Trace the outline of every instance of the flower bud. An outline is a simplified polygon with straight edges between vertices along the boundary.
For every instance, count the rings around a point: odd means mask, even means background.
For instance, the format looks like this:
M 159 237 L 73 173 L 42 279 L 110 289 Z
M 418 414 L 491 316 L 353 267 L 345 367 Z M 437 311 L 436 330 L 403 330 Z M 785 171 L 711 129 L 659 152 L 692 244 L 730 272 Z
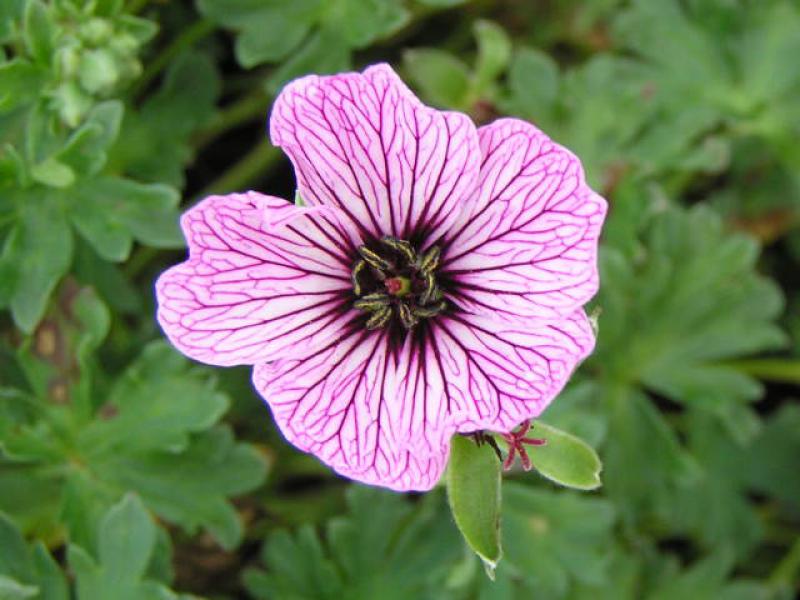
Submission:
M 109 40 L 113 33 L 113 26 L 106 20 L 101 18 L 95 17 L 90 19 L 79 27 L 79 34 L 81 38 L 87 45 L 94 46 L 100 46 Z
M 74 82 L 67 82 L 60 85 L 53 94 L 52 103 L 52 107 L 58 113 L 59 117 L 64 124 L 71 128 L 77 127 L 91 107 L 93 103 L 91 97 L 87 94 Z
M 88 93 L 104 95 L 112 92 L 119 79 L 120 75 L 116 62 L 112 53 L 104 49 L 85 51 L 81 58 L 78 76 L 81 85 Z

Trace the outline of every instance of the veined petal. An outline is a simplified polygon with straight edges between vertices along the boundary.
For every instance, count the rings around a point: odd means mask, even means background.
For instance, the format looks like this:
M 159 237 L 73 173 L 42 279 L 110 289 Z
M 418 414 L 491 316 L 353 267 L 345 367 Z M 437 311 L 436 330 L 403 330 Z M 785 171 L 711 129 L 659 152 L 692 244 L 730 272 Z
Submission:
M 254 385 L 270 405 L 275 419 L 287 439 L 302 450 L 312 453 L 342 475 L 366 483 L 402 491 L 430 489 L 437 483 L 447 462 L 449 441 L 441 438 L 436 446 L 412 445 L 407 432 L 402 431 L 396 415 L 414 409 L 399 391 L 398 379 L 409 375 L 400 354 L 391 348 L 386 329 L 374 333 L 355 328 L 347 337 L 330 343 L 305 357 L 257 365 L 253 373 Z M 441 389 L 432 389 L 431 395 L 441 394 Z
M 294 206 L 283 199 L 250 193 L 208 197 L 184 214 L 181 223 L 189 248 L 189 259 L 163 273 L 156 284 L 159 323 L 171 342 L 184 353 L 197 360 L 216 365 L 252 364 L 296 353 L 303 353 L 332 336 L 337 336 L 349 317 L 350 272 L 355 242 L 336 218 L 335 210 L 306 209 Z
M 479 129 L 480 144 L 483 157 L 477 201 L 472 213 L 458 222 L 445 243 L 442 270 L 454 283 L 453 301 L 468 311 L 509 318 L 556 318 L 570 314 L 597 293 L 598 281 L 596 260 L 598 239 L 607 203 L 587 186 L 579 160 L 529 123 L 515 119 L 502 119 Z
M 342 475 L 362 482 L 402 490 L 428 490 L 438 481 L 448 460 L 450 437 L 456 432 L 470 432 L 482 429 L 509 431 L 525 419 L 537 416 L 563 387 L 575 366 L 591 351 L 595 338 L 582 310 L 556 324 L 530 322 L 531 328 L 507 326 L 487 317 L 472 315 L 441 316 L 428 322 L 429 328 L 416 329 L 400 346 L 393 343 L 387 331 L 367 332 L 354 327 L 347 336 L 330 342 L 309 355 L 255 366 L 254 384 L 271 407 L 275 419 L 287 439 L 301 449 L 314 454 Z
M 365 238 L 389 235 L 421 243 L 439 236 L 450 227 L 469 206 L 476 186 L 480 159 L 476 129 L 467 116 L 459 113 L 439 111 L 423 106 L 387 64 L 372 66 L 363 72 L 320 77 L 313 75 L 296 80 L 286 86 L 275 101 L 270 120 L 271 142 L 284 149 L 293 162 L 301 195 L 308 204 L 336 206 L 350 217 Z
M 556 321 L 529 321 L 524 324 L 504 323 L 485 316 L 459 313 L 432 321 L 431 346 L 435 354 L 435 363 L 446 385 L 446 402 L 459 432 L 467 432 L 481 429 L 508 432 L 524 420 L 537 417 L 561 390 L 576 367 L 594 349 L 595 337 L 584 311 L 580 308 L 571 315 Z

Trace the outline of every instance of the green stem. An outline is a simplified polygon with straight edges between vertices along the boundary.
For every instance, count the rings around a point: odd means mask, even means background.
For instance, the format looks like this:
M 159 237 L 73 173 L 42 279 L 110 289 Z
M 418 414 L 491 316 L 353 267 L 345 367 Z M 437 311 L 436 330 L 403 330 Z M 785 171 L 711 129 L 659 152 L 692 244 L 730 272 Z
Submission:
M 202 197 L 212 194 L 222 194 L 230 192 L 243 190 L 257 180 L 273 169 L 281 161 L 282 154 L 279 149 L 271 145 L 266 140 L 260 143 L 247 154 L 243 158 L 201 191 L 198 196 Z
M 141 12 L 146 6 L 150 0 L 131 0 L 127 6 L 126 11 L 130 14 L 135 15 Z
M 135 279 L 159 253 L 158 249 L 148 246 L 143 246 L 138 248 L 131 256 L 124 266 L 124 273 L 129 280 Z
M 139 96 L 176 56 L 193 45 L 199 40 L 211 33 L 214 29 L 214 25 L 210 20 L 202 19 L 195 22 L 187 28 L 157 55 L 153 60 L 149 61 L 143 73 L 132 91 L 133 98 Z
M 791 383 L 800 384 L 800 360 L 794 359 L 777 359 L 768 358 L 764 359 L 751 359 L 732 361 L 725 364 L 741 372 L 762 380 L 783 383 Z
M 246 95 L 223 109 L 205 129 L 197 133 L 193 141 L 196 150 L 201 149 L 211 143 L 221 135 L 238 126 L 262 116 L 265 121 L 268 107 L 271 100 L 260 88 L 255 91 Z
M 797 539 L 788 552 L 771 573 L 768 579 L 769 586 L 773 588 L 786 588 L 791 589 L 797 581 L 800 570 L 800 539 Z

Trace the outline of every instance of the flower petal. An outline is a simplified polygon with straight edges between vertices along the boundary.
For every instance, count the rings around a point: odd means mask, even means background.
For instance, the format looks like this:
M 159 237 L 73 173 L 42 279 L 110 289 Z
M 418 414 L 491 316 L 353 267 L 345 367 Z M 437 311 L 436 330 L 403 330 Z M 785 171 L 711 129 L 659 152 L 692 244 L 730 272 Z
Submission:
M 395 351 L 389 342 L 387 330 L 372 332 L 355 329 L 347 337 L 330 343 L 305 357 L 257 365 L 253 373 L 254 384 L 272 408 L 274 418 L 288 440 L 301 449 L 314 454 L 342 475 L 366 483 L 402 491 L 431 489 L 439 479 L 447 462 L 450 441 L 439 436 L 436 446 L 415 445 L 403 431 L 398 414 L 416 410 L 398 391 L 398 378 L 408 373 L 401 357 L 408 353 Z M 441 395 L 441 387 L 428 390 L 433 395 Z
M 294 206 L 284 199 L 250 193 L 208 197 L 183 215 L 181 224 L 189 246 L 190 259 L 163 273 L 156 284 L 159 323 L 173 344 L 193 359 L 217 365 L 252 364 L 292 353 L 301 353 L 339 332 L 351 311 L 348 300 L 354 241 L 335 217 L 335 210 L 305 209 Z
M 275 101 L 270 121 L 271 143 L 283 148 L 292 160 L 296 172 L 300 194 L 308 204 L 335 206 L 350 216 L 365 238 L 391 235 L 424 245 L 425 239 L 435 239 L 452 225 L 469 204 L 477 182 L 480 155 L 475 127 L 466 115 L 439 111 L 424 106 L 407 88 L 387 64 L 369 67 L 364 73 L 350 73 L 323 77 L 312 75 L 294 81 L 286 86 Z
M 579 160 L 529 123 L 515 119 L 501 119 L 478 130 L 483 160 L 479 193 L 473 212 L 454 226 L 453 233 L 445 243 L 441 268 L 457 287 L 451 299 L 466 310 L 508 318 L 556 318 L 570 314 L 596 294 L 598 283 L 596 260 L 598 239 L 607 203 L 587 186 Z
M 530 321 L 524 324 L 503 323 L 489 317 L 471 314 L 453 314 L 432 321 L 431 347 L 435 356 L 427 362 L 434 362 L 446 386 L 446 403 L 459 433 L 485 429 L 506 433 L 525 420 L 537 417 L 561 390 L 576 367 L 594 348 L 595 336 L 583 310 L 579 309 L 569 316 L 556 321 Z
M 556 324 L 538 323 L 531 330 L 502 325 L 490 318 L 473 315 L 440 316 L 406 336 L 404 343 L 397 344 L 386 330 L 370 332 L 355 328 L 341 340 L 333 340 L 308 356 L 256 365 L 253 383 L 272 408 L 274 417 L 287 439 L 301 449 L 314 454 L 341 474 L 362 482 L 402 490 L 427 490 L 437 483 L 446 464 L 452 434 L 486 429 L 509 431 L 525 419 L 537 416 L 561 389 L 578 362 L 591 351 L 595 338 L 582 310 Z

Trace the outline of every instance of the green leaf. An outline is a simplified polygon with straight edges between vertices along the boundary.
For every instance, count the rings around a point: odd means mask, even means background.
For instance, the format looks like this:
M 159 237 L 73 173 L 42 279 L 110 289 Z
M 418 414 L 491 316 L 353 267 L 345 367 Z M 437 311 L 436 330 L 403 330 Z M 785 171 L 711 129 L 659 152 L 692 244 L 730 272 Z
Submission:
M 558 484 L 576 489 L 589 490 L 596 489 L 601 485 L 600 474 L 602 464 L 594 449 L 577 437 L 537 420 L 532 432 L 532 436 L 546 440 L 546 445 L 531 449 L 532 460 L 538 473 Z
M 134 238 L 149 246 L 172 248 L 183 246 L 183 239 L 178 226 L 177 206 L 179 199 L 178 193 L 173 188 L 160 184 L 145 184 L 115 177 L 101 177 L 82 181 L 69 190 L 68 202 L 72 204 L 70 216 L 75 226 L 84 238 L 107 260 L 121 261 L 127 258 Z
M 228 408 L 228 398 L 217 391 L 211 382 L 195 377 L 186 377 L 184 369 L 185 361 L 166 345 L 158 343 L 146 347 L 140 358 L 116 381 L 108 396 L 107 404 L 102 408 L 109 417 L 95 421 L 81 431 L 78 442 L 87 457 L 93 457 L 156 450 L 179 452 L 187 448 L 191 433 L 206 430 L 216 423 Z
M 308 34 L 315 22 L 320 18 L 323 4 L 320 0 L 301 0 L 290 4 L 270 2 L 253 2 L 246 0 L 199 0 L 198 8 L 205 16 L 216 22 L 239 31 L 235 47 L 237 59 L 246 69 L 265 62 L 273 62 L 284 58 L 297 47 Z
M 241 541 L 242 525 L 236 512 L 227 500 L 227 496 L 234 496 L 255 488 L 263 481 L 266 471 L 266 462 L 251 446 L 235 442 L 229 429 L 218 427 L 194 436 L 188 447 L 182 452 L 159 451 L 131 454 L 110 453 L 93 457 L 92 467 L 101 480 L 123 490 L 128 489 L 137 491 L 151 508 L 163 518 L 179 525 L 191 534 L 204 526 L 224 548 L 233 548 Z
M 447 470 L 447 487 L 450 506 L 456 524 L 470 547 L 483 561 L 491 578 L 502 555 L 500 536 L 501 470 L 500 462 L 491 447 L 487 444 L 479 446 L 466 436 L 456 435 L 451 440 L 451 452 Z
M 184 170 L 195 154 L 190 136 L 210 122 L 216 112 L 216 104 L 221 88 L 219 75 L 214 64 L 207 55 L 193 52 L 181 55 L 167 67 L 161 87 L 145 101 L 139 110 L 127 110 L 118 143 L 111 150 L 110 169 L 116 172 L 123 172 L 137 179 L 147 182 L 165 183 L 177 187 L 183 187 L 185 176 Z
M 5 63 L 0 63 L 0 113 L 6 112 L 28 104 L 38 98 L 42 86 L 46 80 L 47 72 L 39 66 L 30 63 L 21 59 L 15 59 Z
M 505 110 L 511 114 L 531 115 L 537 123 L 542 123 L 545 127 L 553 121 L 560 85 L 560 75 L 558 67 L 554 60 L 543 52 L 530 48 L 521 48 L 513 57 L 510 64 L 508 78 L 509 95 L 501 104 Z
M 298 18 L 294 15 L 290 14 L 283 8 L 274 7 L 266 9 L 259 13 L 259 21 L 264 26 L 257 28 L 248 25 L 237 38 L 235 49 L 237 61 L 245 68 L 250 68 L 265 62 L 273 62 L 283 59 L 305 39 L 311 28 L 311 24 Z
M 26 543 L 21 533 L 15 524 L 0 512 L 0 574 L 0 597 L 4 600 L 35 598 L 42 600 L 68 600 L 68 595 L 66 579 L 55 561 L 40 542 L 30 548 Z
M 103 48 L 99 48 L 82 52 L 80 63 L 78 67 L 78 79 L 82 88 L 90 94 L 106 95 L 112 92 L 120 79 L 121 74 L 114 56 L 112 52 Z
M 72 134 L 63 148 L 57 153 L 56 158 L 61 162 L 70 166 L 73 170 L 82 175 L 96 175 L 106 163 L 108 149 L 117 138 L 124 110 L 123 105 L 120 101 L 107 101 L 98 104 L 91 109 L 82 125 Z
M 33 57 L 35 61 L 44 65 L 49 65 L 53 57 L 56 29 L 51 17 L 50 10 L 41 0 L 28 0 L 25 8 L 24 21 L 24 35 L 29 54 Z
M 341 36 L 348 47 L 356 49 L 365 48 L 376 40 L 387 36 L 397 31 L 409 22 L 410 15 L 402 3 L 394 0 L 334 0 L 329 6 L 323 20 L 327 29 Z
M 677 486 L 692 484 L 702 474 L 696 460 L 681 444 L 675 432 L 643 393 L 629 388 L 609 388 L 604 399 L 608 406 L 609 418 L 608 444 L 604 454 L 604 487 L 615 501 L 623 517 L 630 521 L 652 517 L 656 514 L 669 513 L 671 494 Z M 647 453 L 640 452 L 643 447 L 649 448 Z
M 71 186 L 76 179 L 74 171 L 67 165 L 53 158 L 49 158 L 44 161 L 36 165 L 31 168 L 31 177 L 36 181 L 46 186 L 56 188 L 66 188 Z
M 51 293 L 60 279 L 67 271 L 71 262 L 72 246 L 72 236 L 65 218 L 58 207 L 53 205 L 48 197 L 40 197 L 38 202 L 31 197 L 21 209 L 20 219 L 7 239 L 0 260 L 0 266 L 7 264 L 15 275 L 14 289 L 10 299 L 12 315 L 17 326 L 25 332 L 31 332 L 42 317 Z
M 40 590 L 34 586 L 25 585 L 15 580 L 0 574 L 0 599 L 5 600 L 22 600 L 36 597 Z
M 477 20 L 473 27 L 478 46 L 478 54 L 475 67 L 475 88 L 478 94 L 483 94 L 494 81 L 505 71 L 511 56 L 511 41 L 503 28 L 494 22 L 483 20 Z
M 82 600 L 102 600 L 113 597 L 122 600 L 176 600 L 177 596 L 161 584 L 146 578 L 145 570 L 152 557 L 156 541 L 156 527 L 140 500 L 135 495 L 128 495 L 106 513 L 100 525 L 98 544 L 99 551 L 97 561 L 82 548 L 73 544 L 68 547 L 67 554 L 68 563 L 75 574 L 78 597 Z
M 432 600 L 450 596 L 445 591 L 452 564 L 463 555 L 457 532 L 448 519 L 442 494 L 433 491 L 412 504 L 403 496 L 383 490 L 356 485 L 346 488 L 347 513 L 327 522 L 323 541 L 307 523 L 293 533 L 280 530 L 269 535 L 264 544 L 261 556 L 267 570 L 250 570 L 245 572 L 245 583 L 249 592 L 257 599 L 337 600 L 341 598 L 380 598 L 384 600 L 405 600 L 409 598 Z
M 413 49 L 405 51 L 403 55 L 403 63 L 412 81 L 418 89 L 425 100 L 439 107 L 466 110 L 468 106 L 470 90 L 470 75 L 468 67 L 461 61 L 451 54 L 442 50 L 432 48 L 430 49 Z
M 8 0 L 0 4 L 0 44 L 4 44 L 10 42 L 16 30 L 15 25 L 21 20 L 24 13 L 25 0 Z
M 276 94 L 286 82 L 310 72 L 321 74 L 335 73 L 346 70 L 350 67 L 350 50 L 339 36 L 326 29 L 321 29 L 309 37 L 298 50 L 273 73 L 267 81 L 266 88 L 270 94 Z
M 440 8 L 445 8 L 457 6 L 466 2 L 466 0 L 417 0 L 420 4 L 433 7 Z
M 567 491 L 557 492 L 535 488 L 508 481 L 504 484 L 503 511 L 503 544 L 507 563 L 540 594 L 546 597 L 562 597 L 571 581 L 596 584 L 604 581 L 608 564 L 608 552 L 615 516 L 614 508 L 607 500 Z
M 770 417 L 762 431 L 753 441 L 752 447 L 744 459 L 746 479 L 750 486 L 781 501 L 796 510 L 800 505 L 800 480 L 796 477 L 797 469 L 797 458 L 800 454 L 800 409 L 794 404 L 787 404 Z

